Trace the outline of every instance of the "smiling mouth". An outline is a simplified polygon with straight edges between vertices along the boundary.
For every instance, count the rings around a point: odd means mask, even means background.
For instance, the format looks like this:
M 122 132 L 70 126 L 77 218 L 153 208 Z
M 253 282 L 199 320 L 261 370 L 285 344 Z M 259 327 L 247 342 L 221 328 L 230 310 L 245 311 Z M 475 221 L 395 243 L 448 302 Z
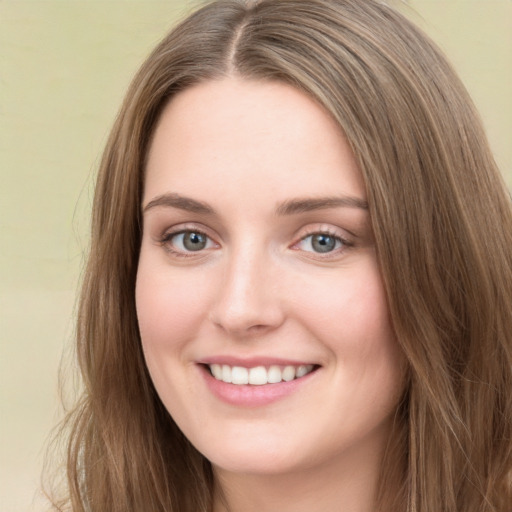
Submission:
M 238 366 L 233 366 L 222 364 L 209 364 L 205 366 L 210 370 L 210 373 L 216 380 L 236 385 L 253 385 L 258 386 L 270 384 L 277 384 L 281 382 L 287 382 L 295 380 L 305 376 L 316 370 L 319 366 L 310 364 L 294 366 L 290 365 L 283 366 L 273 365 L 268 367 L 260 366 L 249 368 Z

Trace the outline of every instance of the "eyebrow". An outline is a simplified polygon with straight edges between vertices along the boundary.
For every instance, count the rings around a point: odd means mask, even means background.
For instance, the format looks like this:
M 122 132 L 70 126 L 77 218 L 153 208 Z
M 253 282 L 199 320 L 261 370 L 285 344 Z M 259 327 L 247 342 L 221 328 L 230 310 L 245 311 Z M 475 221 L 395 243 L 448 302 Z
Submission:
M 158 196 L 150 201 L 143 209 L 144 213 L 153 208 L 160 206 L 171 207 L 195 213 L 211 215 L 215 213 L 214 209 L 206 203 L 174 193 L 169 193 Z
M 337 208 L 340 207 L 356 208 L 364 210 L 368 210 L 368 203 L 364 200 L 360 198 L 352 196 L 334 196 L 330 197 L 308 198 L 301 198 L 290 200 L 284 202 L 276 208 L 276 215 L 290 215 L 323 209 Z
M 334 196 L 330 197 L 308 198 L 299 198 L 285 201 L 276 207 L 275 214 L 279 216 L 285 216 L 303 213 L 317 210 L 344 207 L 368 210 L 368 203 L 364 200 L 360 198 L 352 196 Z M 156 197 L 149 202 L 143 209 L 144 213 L 151 209 L 158 207 L 171 207 L 195 213 L 210 215 L 215 215 L 215 210 L 207 203 L 174 193 L 168 193 Z

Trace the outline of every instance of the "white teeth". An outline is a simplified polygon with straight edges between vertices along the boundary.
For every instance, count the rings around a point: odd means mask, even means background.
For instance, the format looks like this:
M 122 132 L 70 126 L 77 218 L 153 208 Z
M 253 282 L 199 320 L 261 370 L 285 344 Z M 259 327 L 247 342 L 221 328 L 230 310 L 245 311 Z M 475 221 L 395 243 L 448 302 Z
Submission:
M 283 371 L 282 374 L 282 379 L 285 381 L 290 381 L 294 379 L 295 377 L 295 368 L 292 366 L 286 366 Z
M 223 365 L 222 368 L 222 381 L 227 382 L 225 383 L 230 383 L 232 382 L 231 367 L 227 365 Z
M 309 371 L 307 366 L 305 365 L 300 365 L 296 370 L 296 378 L 299 378 L 305 376 L 308 372 Z
M 249 369 L 249 384 L 254 385 L 262 385 L 267 384 L 268 380 L 267 374 L 267 370 L 262 366 L 257 367 Z
M 251 368 L 216 364 L 211 364 L 209 367 L 213 377 L 226 383 L 231 383 L 237 385 L 257 385 L 274 384 L 283 381 L 287 382 L 305 376 L 313 370 L 314 365 L 305 365 L 295 366 L 289 365 L 282 367 L 275 365 L 269 367 L 259 366 Z
M 209 366 L 213 375 L 217 380 L 222 380 L 222 374 L 223 374 L 222 370 L 222 366 L 218 364 L 213 364 Z
M 249 382 L 249 372 L 247 368 L 241 367 L 236 367 L 236 366 L 231 368 L 231 383 L 241 385 L 250 383 Z
M 282 378 L 282 374 L 281 370 L 279 366 L 271 366 L 268 371 L 268 383 L 277 383 L 281 382 Z

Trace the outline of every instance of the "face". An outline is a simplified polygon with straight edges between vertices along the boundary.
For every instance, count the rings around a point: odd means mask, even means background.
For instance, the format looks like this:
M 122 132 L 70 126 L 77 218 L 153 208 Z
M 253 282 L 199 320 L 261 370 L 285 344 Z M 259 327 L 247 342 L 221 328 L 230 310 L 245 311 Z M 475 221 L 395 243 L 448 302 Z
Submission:
M 362 177 L 344 136 L 329 115 L 309 97 L 287 85 L 273 82 L 251 82 L 231 78 L 199 84 L 177 95 L 164 110 L 150 148 L 143 201 L 144 224 L 136 291 L 137 312 L 144 353 L 151 377 L 165 407 L 191 442 L 221 471 L 264 474 L 277 474 L 341 463 L 351 454 L 360 458 L 383 448 L 401 392 L 401 357 L 393 333 L 378 265 Z

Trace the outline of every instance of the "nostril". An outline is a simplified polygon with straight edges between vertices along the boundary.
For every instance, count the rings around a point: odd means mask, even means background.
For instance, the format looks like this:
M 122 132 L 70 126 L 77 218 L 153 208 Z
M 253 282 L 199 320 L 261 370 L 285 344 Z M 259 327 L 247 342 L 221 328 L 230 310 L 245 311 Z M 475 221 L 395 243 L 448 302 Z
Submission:
M 268 328 L 269 327 L 261 324 L 259 324 L 250 327 L 249 330 L 254 331 L 262 331 Z

